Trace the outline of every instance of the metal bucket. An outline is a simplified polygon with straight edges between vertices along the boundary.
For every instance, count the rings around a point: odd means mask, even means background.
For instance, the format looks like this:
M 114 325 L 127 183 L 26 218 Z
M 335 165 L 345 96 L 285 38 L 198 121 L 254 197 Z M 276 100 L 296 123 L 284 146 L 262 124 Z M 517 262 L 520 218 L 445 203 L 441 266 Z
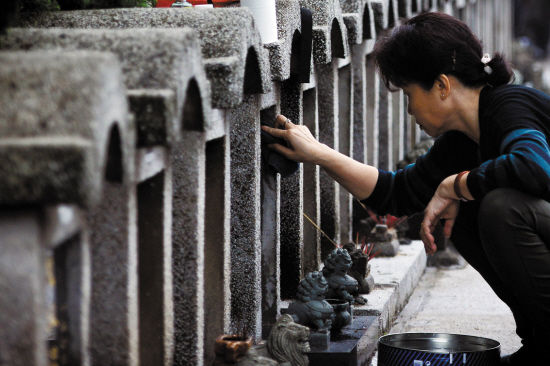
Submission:
M 442 365 L 469 366 L 498 366 L 500 361 L 500 343 L 491 339 L 473 336 L 441 333 L 404 333 L 400 334 L 392 334 L 381 337 L 378 342 L 378 366 L 438 366 Z

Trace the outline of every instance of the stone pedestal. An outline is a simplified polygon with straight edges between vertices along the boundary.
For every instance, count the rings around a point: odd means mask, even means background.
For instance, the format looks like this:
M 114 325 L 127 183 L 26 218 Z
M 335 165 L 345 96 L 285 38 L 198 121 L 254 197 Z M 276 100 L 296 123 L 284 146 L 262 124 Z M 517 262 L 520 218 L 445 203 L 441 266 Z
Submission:
M 332 366 L 336 365 L 341 366 L 356 366 L 358 357 L 357 352 L 358 344 L 361 338 L 368 330 L 372 325 L 376 326 L 375 321 L 378 318 L 374 316 L 358 316 L 353 319 L 351 324 L 343 328 L 339 334 L 332 335 L 329 347 L 325 350 L 320 347 L 316 347 L 310 344 L 311 350 L 308 355 L 310 365 L 321 366 Z

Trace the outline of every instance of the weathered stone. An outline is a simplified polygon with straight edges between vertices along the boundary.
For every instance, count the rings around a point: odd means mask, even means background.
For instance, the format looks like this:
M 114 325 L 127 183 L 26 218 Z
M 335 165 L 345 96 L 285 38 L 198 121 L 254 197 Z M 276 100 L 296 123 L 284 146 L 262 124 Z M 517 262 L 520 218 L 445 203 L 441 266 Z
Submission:
M 260 141 L 259 105 L 258 96 L 246 96 L 245 102 L 238 107 L 228 111 L 228 120 L 231 126 L 231 234 L 231 327 L 238 332 L 246 331 L 258 340 L 261 336 L 262 313 L 261 308 L 261 226 L 260 199 L 261 195 L 260 172 L 260 160 L 261 156 Z
M 265 93 L 271 89 L 271 85 L 268 55 L 261 42 L 260 36 L 254 24 L 254 20 L 249 10 L 245 8 L 187 9 L 167 8 L 135 9 L 112 9 L 48 13 L 37 17 L 27 17 L 21 23 L 26 26 L 41 27 L 85 28 L 148 28 L 152 27 L 169 28 L 178 28 L 187 27 L 198 33 L 206 74 L 211 83 L 213 106 L 219 108 L 234 107 L 243 101 L 244 93 Z
M 281 298 L 293 298 L 299 283 L 303 275 L 302 263 L 303 261 L 303 245 L 304 241 L 303 232 L 304 227 L 303 208 L 303 164 L 300 164 L 298 172 L 288 177 L 281 178 L 281 239 L 280 243 L 281 247 Z M 291 80 L 282 83 L 281 104 L 281 113 L 296 124 L 303 124 L 302 86 L 298 83 Z
M 39 212 L 16 210 L 3 210 L 0 214 L 0 235 L 2 239 L 0 243 L 0 290 L 2 294 L 0 301 L 0 364 L 14 366 L 46 366 L 46 339 L 47 329 L 46 325 L 47 311 L 44 300 L 45 271 L 44 249 L 41 244 L 41 229 Z
M 3 178 L 0 183 L 0 203 L 10 205 L 67 202 L 90 206 L 99 201 L 104 174 L 121 172 L 108 172 L 107 153 L 111 131 L 116 128 L 124 144 L 119 147 L 124 160 L 124 169 L 130 169 L 125 176 L 133 176 L 133 164 L 129 163 L 133 156 L 133 146 L 127 144 L 134 132 L 127 124 L 127 105 L 119 64 L 113 55 L 95 52 L 78 52 L 64 53 L 44 52 L 0 52 L 0 118 L 3 122 L 0 127 L 0 153 L 3 163 L 0 168 Z
M 139 92 L 135 91 L 130 94 L 130 105 L 136 118 L 138 137 L 138 146 L 149 146 L 153 143 L 169 144 L 181 138 L 181 127 L 184 101 L 188 98 L 195 98 L 195 102 L 200 109 L 207 129 L 210 119 L 210 92 L 201 61 L 200 47 L 195 35 L 190 30 L 184 29 L 27 29 L 16 28 L 10 30 L 6 35 L 0 38 L 0 49 L 38 50 L 56 49 L 73 50 L 85 49 L 114 52 L 120 61 L 123 79 L 127 89 L 146 89 Z M 76 19 L 83 21 L 89 18 L 84 16 Z
M 314 62 L 317 64 L 326 64 L 331 62 L 333 58 L 339 57 L 343 58 L 348 56 L 349 50 L 347 39 L 347 30 L 342 15 L 339 0 L 300 0 L 301 6 L 310 9 L 313 14 L 313 48 Z
M 276 5 L 278 36 L 278 41 L 265 45 L 269 52 L 271 71 L 271 75 L 274 80 L 282 81 L 290 78 L 291 72 L 291 59 L 295 57 L 294 61 L 297 65 L 300 61 L 301 22 L 300 9 L 300 5 L 298 0 L 277 0 Z
M 310 331 L 308 327 L 295 323 L 290 315 L 284 313 L 278 320 L 269 336 L 267 344 L 268 351 L 278 362 L 290 362 L 294 366 L 307 366 L 309 363 L 306 353 L 310 351 L 308 340 L 309 339 Z

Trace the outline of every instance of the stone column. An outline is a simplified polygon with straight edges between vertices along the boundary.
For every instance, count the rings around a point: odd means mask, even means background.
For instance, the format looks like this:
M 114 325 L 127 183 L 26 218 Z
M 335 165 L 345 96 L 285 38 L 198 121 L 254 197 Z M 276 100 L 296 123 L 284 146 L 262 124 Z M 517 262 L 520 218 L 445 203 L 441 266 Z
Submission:
M 93 364 L 137 365 L 139 356 L 138 343 L 138 299 L 136 189 L 135 184 L 127 184 L 114 181 L 105 181 L 101 203 L 89 211 L 89 221 L 91 238 L 92 278 L 91 311 L 90 325 L 91 331 L 90 339 L 91 355 Z
M 172 256 L 174 315 L 174 365 L 203 365 L 204 329 L 204 246 L 205 228 L 204 224 L 205 202 L 205 138 L 203 132 L 184 130 L 182 134 L 182 140 L 173 147 L 171 153 L 171 165 L 173 174 L 172 189 Z
M 402 90 L 392 93 L 392 116 L 393 118 L 391 122 L 392 132 L 392 160 L 390 163 L 390 170 L 394 170 L 397 162 L 403 158 L 404 154 L 404 143 L 405 139 L 404 135 L 405 131 L 403 101 L 404 95 Z
M 47 314 L 44 298 L 45 294 L 45 261 L 41 239 L 41 228 L 39 212 L 9 209 L 0 212 L 0 279 L 0 325 L 0 364 L 14 366 L 46 366 L 47 362 L 46 339 L 47 332 L 46 328 Z
M 319 141 L 336 150 L 339 150 L 338 132 L 338 76 L 337 59 L 328 64 L 317 64 L 316 66 L 319 115 Z M 340 193 L 340 188 L 337 182 L 322 169 L 320 175 L 321 201 L 321 228 L 331 239 L 337 243 L 340 241 L 340 201 L 339 197 Z M 325 258 L 333 248 L 333 244 L 323 236 L 321 238 L 321 259 Z
M 231 149 L 231 327 L 234 332 L 246 332 L 257 339 L 261 339 L 261 244 L 260 240 L 261 226 L 260 197 L 261 193 L 260 172 L 260 130 L 259 101 L 256 95 L 245 95 L 243 103 L 227 112 L 231 133 L 230 139 Z
M 204 307 L 205 311 L 204 318 L 205 339 L 204 348 L 204 365 L 211 365 L 214 359 L 214 353 L 213 348 L 216 337 L 226 331 L 229 314 L 229 281 L 230 277 L 229 244 L 229 201 L 230 197 L 229 186 L 230 177 L 229 172 L 229 137 L 226 135 L 206 142 L 205 205 L 204 282 L 205 290 Z
M 303 231 L 304 219 L 302 214 L 303 208 L 303 164 L 300 164 L 298 172 L 288 177 L 281 177 L 281 298 L 295 298 L 297 287 L 302 276 Z M 302 103 L 302 88 L 301 84 L 293 80 L 289 80 L 282 83 L 281 94 L 281 113 L 289 118 L 296 124 L 303 124 Z
M 367 163 L 378 168 L 379 162 L 378 154 L 379 138 L 379 90 L 380 78 L 375 68 L 374 60 L 372 57 L 366 56 L 366 63 L 367 85 L 367 157 Z
M 281 249 L 280 212 L 281 190 L 281 180 L 280 175 L 275 172 L 273 168 L 266 163 L 266 159 L 262 156 L 261 163 L 261 243 L 262 247 L 261 258 L 262 302 L 262 338 L 267 339 L 271 330 L 277 319 L 280 303 L 282 267 L 288 264 L 290 268 L 292 263 L 287 263 L 288 257 L 281 258 Z M 276 105 L 260 111 L 261 123 L 272 123 L 276 115 Z M 268 151 L 262 149 L 262 155 Z
M 379 105 L 379 168 L 386 170 L 390 170 L 393 159 L 393 151 L 392 144 L 393 140 L 392 133 L 392 128 L 391 124 L 393 120 L 392 111 L 393 113 L 392 100 L 393 96 L 386 87 L 380 78 L 379 87 L 380 94 Z
M 338 70 L 338 135 L 339 151 L 348 156 L 353 157 L 353 107 L 353 68 L 350 63 Z M 343 244 L 349 242 L 352 238 L 352 195 L 343 187 L 339 187 L 340 213 L 340 242 Z
M 313 164 L 303 164 L 303 208 L 304 212 L 317 226 L 321 226 L 320 189 L 320 167 Z M 304 219 L 304 237 L 303 260 L 303 270 L 304 274 L 312 271 L 319 271 L 321 260 L 321 234 L 308 219 Z M 309 129 L 315 138 L 319 139 L 318 100 L 316 87 L 311 88 L 303 91 L 303 122 Z
M 367 71 L 366 58 L 367 40 L 361 44 L 352 46 L 352 51 L 353 83 L 353 142 L 352 157 L 356 160 L 363 163 L 367 163 L 367 86 Z M 352 239 L 355 240 L 355 236 L 358 231 L 358 223 L 362 218 L 366 217 L 366 213 L 357 200 L 353 199 L 352 234 Z M 364 23 L 364 27 L 369 25 Z

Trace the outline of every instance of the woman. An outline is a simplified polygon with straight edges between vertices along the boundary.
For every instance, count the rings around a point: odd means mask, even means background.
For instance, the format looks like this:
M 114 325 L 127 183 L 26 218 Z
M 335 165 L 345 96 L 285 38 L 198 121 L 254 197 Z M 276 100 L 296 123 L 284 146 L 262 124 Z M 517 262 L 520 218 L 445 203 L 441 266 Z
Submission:
M 362 164 L 319 143 L 304 126 L 295 125 L 283 116 L 277 118 L 278 128 L 261 127 L 268 132 L 287 141 L 287 146 L 275 144 L 269 147 L 296 161 L 318 164 L 358 199 L 381 214 L 405 215 L 424 210 L 425 217 L 421 227 L 421 236 L 427 252 L 431 254 L 436 249 L 432 232 L 436 223 L 443 219 L 445 236 L 449 236 L 461 254 L 485 279 L 497 294 L 512 310 L 523 345 L 517 352 L 502 359 L 502 364 L 517 365 L 550 364 L 550 309 L 550 152 L 547 140 L 550 135 L 550 97 L 536 90 L 516 85 L 509 85 L 512 75 L 502 56 L 482 56 L 481 44 L 464 23 L 448 15 L 437 13 L 426 13 L 415 17 L 395 29 L 390 36 L 378 41 L 374 54 L 381 76 L 390 89 L 401 88 L 408 97 L 408 111 L 424 131 L 437 139 L 433 147 L 413 164 L 396 172 L 388 172 Z

